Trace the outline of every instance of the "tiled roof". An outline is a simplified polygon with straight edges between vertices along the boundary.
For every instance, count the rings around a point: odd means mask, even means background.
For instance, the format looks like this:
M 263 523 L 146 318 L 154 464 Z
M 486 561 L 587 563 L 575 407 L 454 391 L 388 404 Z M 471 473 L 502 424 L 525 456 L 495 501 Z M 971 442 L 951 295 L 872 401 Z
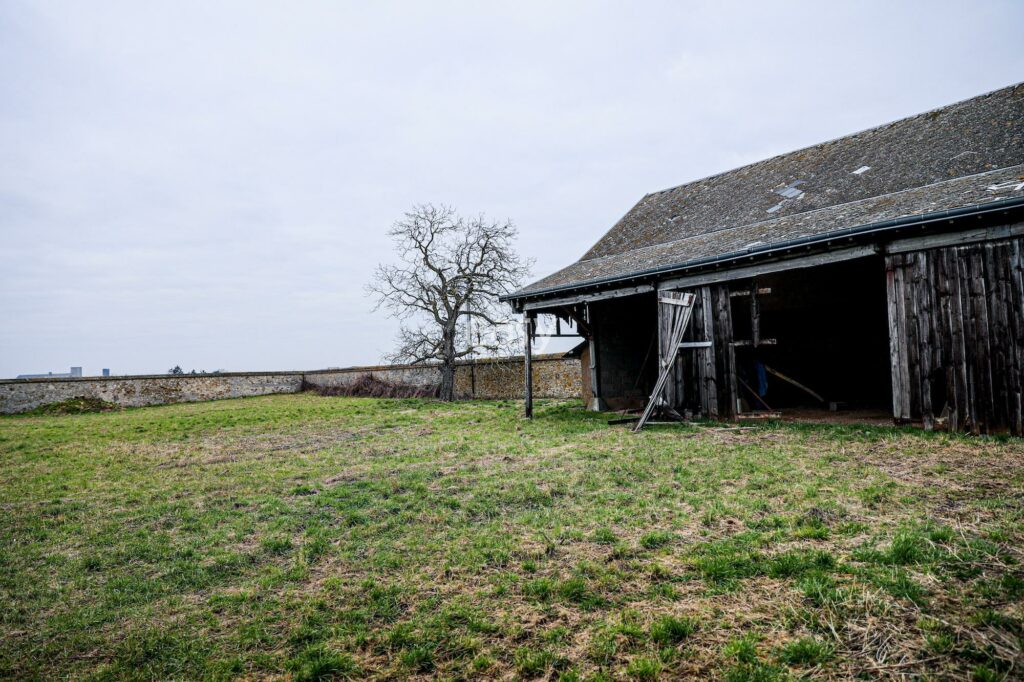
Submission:
M 763 250 L 794 239 L 826 235 L 877 222 L 988 203 L 1024 195 L 1024 99 L 1024 83 L 855 134 L 645 196 L 577 262 L 518 291 L 512 298 L 553 289 L 562 289 L 659 268 L 667 268 L 740 252 Z

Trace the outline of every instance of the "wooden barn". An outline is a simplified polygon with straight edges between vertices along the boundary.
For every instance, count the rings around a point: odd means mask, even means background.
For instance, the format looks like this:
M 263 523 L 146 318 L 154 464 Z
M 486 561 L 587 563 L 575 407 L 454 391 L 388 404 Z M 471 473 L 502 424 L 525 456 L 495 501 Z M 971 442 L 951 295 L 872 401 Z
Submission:
M 526 318 L 527 355 L 539 330 L 568 330 L 583 337 L 584 396 L 592 410 L 639 410 L 648 405 L 669 416 L 729 419 L 773 415 L 834 417 L 876 415 L 933 429 L 1024 435 L 1024 83 L 962 102 L 645 196 L 576 262 L 505 298 Z M 533 406 L 527 380 L 527 410 Z

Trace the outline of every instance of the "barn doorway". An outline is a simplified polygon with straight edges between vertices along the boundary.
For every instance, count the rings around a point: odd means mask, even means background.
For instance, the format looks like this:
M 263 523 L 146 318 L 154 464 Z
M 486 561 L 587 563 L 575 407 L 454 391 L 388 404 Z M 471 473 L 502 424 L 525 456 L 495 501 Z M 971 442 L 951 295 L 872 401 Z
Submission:
M 837 421 L 844 420 L 891 423 L 892 396 L 884 261 L 878 256 L 809 268 L 785 271 L 731 283 L 730 289 L 740 414 L 768 414 L 780 412 L 783 418 Z
M 602 408 L 612 410 L 641 410 L 657 379 L 658 369 L 657 329 L 657 296 L 652 292 L 627 297 L 598 301 L 589 304 L 590 325 L 597 338 L 597 361 L 595 366 Z

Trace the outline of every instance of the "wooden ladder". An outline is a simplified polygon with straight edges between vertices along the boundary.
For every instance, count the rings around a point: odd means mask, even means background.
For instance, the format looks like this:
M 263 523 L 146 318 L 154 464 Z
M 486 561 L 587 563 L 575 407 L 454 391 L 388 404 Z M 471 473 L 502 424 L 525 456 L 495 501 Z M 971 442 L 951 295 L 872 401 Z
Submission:
M 677 306 L 681 309 L 676 312 L 675 322 L 671 332 L 668 356 L 663 359 L 660 373 L 647 405 L 632 432 L 638 432 L 642 429 L 653 413 L 655 408 L 661 403 L 662 395 L 669 375 L 673 370 L 693 308 L 695 297 L 694 293 L 681 293 L 678 298 L 667 296 L 659 296 L 659 306 Z

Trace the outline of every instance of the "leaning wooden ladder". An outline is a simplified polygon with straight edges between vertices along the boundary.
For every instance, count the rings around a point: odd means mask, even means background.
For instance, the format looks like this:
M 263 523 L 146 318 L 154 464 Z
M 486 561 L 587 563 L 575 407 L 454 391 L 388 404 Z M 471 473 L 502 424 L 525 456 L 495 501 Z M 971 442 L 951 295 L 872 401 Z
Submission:
M 642 429 L 662 400 L 662 394 L 669 376 L 673 370 L 694 305 L 695 295 L 691 293 L 683 293 L 677 298 L 666 296 L 659 297 L 659 307 L 665 305 L 679 307 L 675 312 L 675 319 L 671 330 L 667 356 L 663 358 L 659 376 L 649 400 L 642 414 L 633 431 L 638 432 Z

